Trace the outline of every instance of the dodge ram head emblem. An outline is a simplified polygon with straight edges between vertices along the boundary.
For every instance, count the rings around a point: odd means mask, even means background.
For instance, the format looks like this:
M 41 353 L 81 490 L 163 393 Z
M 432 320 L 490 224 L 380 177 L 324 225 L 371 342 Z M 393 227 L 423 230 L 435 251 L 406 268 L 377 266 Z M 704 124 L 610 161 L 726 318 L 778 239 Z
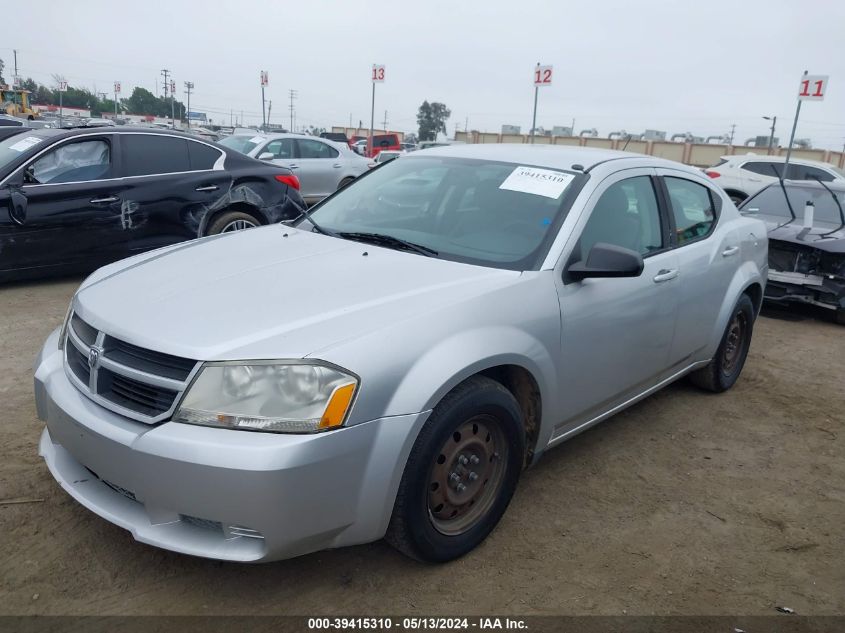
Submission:
M 88 359 L 88 364 L 90 369 L 93 370 L 97 368 L 99 364 L 100 357 L 102 350 L 96 347 L 89 348 Z

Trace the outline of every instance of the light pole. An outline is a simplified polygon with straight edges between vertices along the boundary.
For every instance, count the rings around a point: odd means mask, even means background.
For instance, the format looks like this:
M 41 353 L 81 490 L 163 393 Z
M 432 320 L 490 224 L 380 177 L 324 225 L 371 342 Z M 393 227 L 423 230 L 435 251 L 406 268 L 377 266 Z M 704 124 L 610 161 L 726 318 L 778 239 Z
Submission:
M 187 101 L 187 126 L 189 130 L 191 129 L 190 108 L 190 100 L 191 92 L 194 87 L 194 82 L 185 81 L 184 85 L 186 89 Z
M 777 118 L 776 116 L 763 116 L 762 119 L 772 121 L 771 130 L 768 146 L 768 153 L 771 154 L 773 147 L 775 130 Z

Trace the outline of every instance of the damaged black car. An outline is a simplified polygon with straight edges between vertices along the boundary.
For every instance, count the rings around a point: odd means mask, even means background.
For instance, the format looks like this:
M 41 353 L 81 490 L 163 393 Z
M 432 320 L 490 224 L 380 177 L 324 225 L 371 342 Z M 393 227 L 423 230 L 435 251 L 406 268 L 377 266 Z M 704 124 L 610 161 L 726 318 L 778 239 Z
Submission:
M 91 270 L 121 258 L 186 240 L 297 218 L 305 207 L 297 177 L 288 169 L 261 162 L 218 145 L 177 132 L 138 127 L 61 130 L 49 129 L 31 130 L 0 140 L 0 282 Z
M 770 185 L 740 205 L 741 213 L 759 218 L 767 223 L 769 243 L 769 270 L 764 299 L 782 304 L 797 303 L 811 304 L 835 311 L 835 318 L 838 323 L 845 324 L 845 210 L 845 185 L 828 182 L 791 181 L 787 180 Z

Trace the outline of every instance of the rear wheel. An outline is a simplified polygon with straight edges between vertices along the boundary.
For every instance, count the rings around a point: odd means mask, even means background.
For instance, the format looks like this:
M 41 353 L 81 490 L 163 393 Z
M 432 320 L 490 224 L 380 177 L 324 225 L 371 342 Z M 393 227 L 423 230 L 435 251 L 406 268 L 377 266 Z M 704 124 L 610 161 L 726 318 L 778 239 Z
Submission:
M 212 220 L 206 231 L 206 235 L 213 235 L 253 228 L 260 225 L 254 216 L 243 212 L 235 211 L 229 211 L 223 213 Z
M 707 366 L 691 374 L 690 379 L 695 385 L 713 392 L 723 392 L 731 388 L 738 379 L 747 357 L 752 335 L 754 319 L 754 309 L 752 301 L 747 295 L 743 294 L 738 301 L 732 312 L 721 342 L 714 357 Z
M 347 178 L 342 179 L 339 184 L 338 186 L 338 190 L 342 189 L 354 181 L 354 178 L 350 177 L 345 177 Z
M 479 545 L 498 523 L 512 497 L 522 469 L 525 441 L 519 405 L 510 392 L 497 382 L 477 375 L 460 384 L 439 403 L 422 429 L 413 447 L 403 474 L 386 538 L 396 548 L 410 557 L 425 561 L 442 562 L 460 557 Z
M 729 197 L 733 203 L 737 206 L 741 204 L 746 198 L 747 197 L 740 194 L 734 193 L 728 193 Z

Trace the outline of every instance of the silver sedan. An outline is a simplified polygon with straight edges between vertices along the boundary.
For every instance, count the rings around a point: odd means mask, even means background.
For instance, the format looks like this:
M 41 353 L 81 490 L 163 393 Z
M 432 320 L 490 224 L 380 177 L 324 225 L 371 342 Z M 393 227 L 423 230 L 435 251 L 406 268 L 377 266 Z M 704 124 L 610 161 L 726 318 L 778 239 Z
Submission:
M 433 561 L 453 560 L 479 545 L 501 520 L 524 468 L 536 463 L 544 452 L 686 375 L 701 388 L 720 393 L 732 387 L 743 369 L 767 275 L 766 226 L 739 214 L 727 195 L 696 169 L 654 157 L 582 148 L 518 145 L 465 145 L 416 152 L 385 164 L 322 204 L 295 226 L 274 225 L 164 248 L 106 266 L 87 279 L 72 300 L 64 326 L 49 336 L 35 364 L 36 411 L 46 423 L 39 448 L 53 476 L 74 499 L 143 542 L 183 553 L 233 561 L 266 561 L 385 538 L 411 557 Z
M 374 166 L 373 162 L 360 156 L 345 146 L 326 139 L 298 134 L 257 134 L 235 134 L 220 141 L 223 145 L 252 157 L 291 169 L 297 176 L 301 185 L 301 193 L 308 205 L 317 202 L 345 186 Z

